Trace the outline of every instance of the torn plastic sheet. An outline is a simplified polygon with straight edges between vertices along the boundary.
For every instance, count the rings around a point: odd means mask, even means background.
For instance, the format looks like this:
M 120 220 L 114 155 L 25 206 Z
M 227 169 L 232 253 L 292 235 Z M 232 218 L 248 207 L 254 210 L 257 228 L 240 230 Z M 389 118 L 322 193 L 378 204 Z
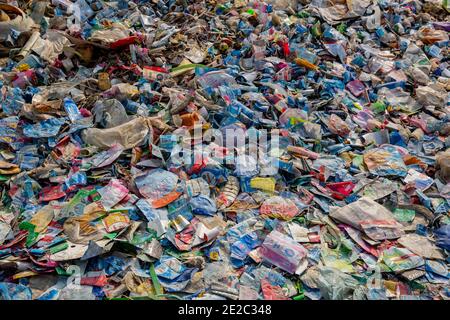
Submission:
M 337 208 L 335 207 L 331 209 L 330 216 L 335 219 L 362 231 L 374 240 L 394 239 L 398 238 L 403 234 L 402 225 L 397 222 L 390 211 L 373 200 L 366 198 L 360 198 L 360 199 L 348 205 L 341 208 Z
M 369 151 L 364 154 L 364 161 L 366 165 L 370 172 L 376 175 L 381 176 L 392 176 L 390 175 L 406 176 L 407 170 L 402 158 L 402 154 L 394 146 L 386 145 L 379 148 L 375 149 Z

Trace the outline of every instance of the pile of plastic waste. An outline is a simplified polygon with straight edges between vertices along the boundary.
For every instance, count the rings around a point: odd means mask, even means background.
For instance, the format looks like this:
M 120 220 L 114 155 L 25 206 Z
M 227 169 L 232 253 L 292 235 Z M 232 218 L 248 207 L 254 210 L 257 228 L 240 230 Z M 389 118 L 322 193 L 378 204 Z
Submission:
M 299 0 L 232 1 L 178 0 L 30 0 L 26 1 L 2 0 L 0 10 L 0 300 L 129 299 L 274 299 L 278 300 L 327 299 L 449 299 L 450 203 L 450 62 L 449 57 L 450 3 L 446 0 L 361 0 L 357 1 Z

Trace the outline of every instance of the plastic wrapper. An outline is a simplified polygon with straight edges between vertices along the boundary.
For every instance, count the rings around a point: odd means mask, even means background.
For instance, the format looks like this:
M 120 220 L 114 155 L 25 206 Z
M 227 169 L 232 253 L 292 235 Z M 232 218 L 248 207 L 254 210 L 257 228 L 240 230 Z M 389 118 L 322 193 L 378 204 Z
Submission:
M 64 122 L 61 120 L 56 118 L 52 118 L 47 120 L 42 121 L 34 125 L 26 125 L 24 128 L 24 135 L 28 137 L 37 138 L 48 137 L 52 137 L 57 135 L 61 127 Z
M 350 276 L 342 272 L 337 269 L 326 267 L 319 267 L 318 287 L 321 293 L 326 299 L 335 300 L 341 300 L 348 299 L 352 298 L 354 292 L 358 286 L 357 280 Z
M 118 203 L 125 197 L 126 197 L 129 191 L 120 181 L 116 179 L 112 179 L 108 184 L 108 185 L 98 191 L 101 196 L 101 202 L 104 208 L 108 209 L 108 210 L 115 206 Z
M 175 174 L 161 169 L 156 169 L 146 174 L 140 175 L 135 178 L 135 182 L 137 187 L 142 195 L 148 199 L 153 200 L 151 201 L 157 200 L 171 193 L 177 187 L 178 178 Z
M 31 290 L 26 286 L 19 284 L 1 282 L 0 285 L 0 295 L 2 298 L 2 300 L 31 300 L 32 296 Z
M 286 220 L 290 220 L 296 216 L 299 212 L 298 207 L 291 200 L 283 198 L 278 196 L 274 196 L 264 201 L 260 208 L 260 215 Z
M 82 136 L 85 143 L 105 149 L 111 148 L 113 145 L 118 144 L 122 145 L 126 149 L 130 149 L 143 143 L 147 138 L 151 143 L 152 139 L 152 129 L 145 118 L 137 118 L 116 127 L 106 129 L 90 128 L 87 129 L 82 132 Z
M 215 202 L 210 198 L 206 196 L 202 195 L 200 195 L 193 197 L 190 201 L 190 205 L 192 209 L 194 214 L 209 215 L 213 215 L 215 214 L 217 210 Z
M 388 176 L 392 175 L 405 176 L 407 173 L 407 169 L 403 161 L 402 156 L 398 150 L 392 146 L 388 145 L 375 149 L 369 151 L 364 154 L 364 161 L 366 165 L 370 172 L 376 175 L 383 176 Z
M 450 226 L 448 225 L 446 225 L 441 227 L 435 231 L 436 239 L 436 243 L 438 246 L 447 250 L 449 250 L 450 246 Z
M 398 272 L 416 268 L 421 266 L 424 264 L 424 260 L 419 256 L 406 249 L 397 247 L 392 247 L 387 249 L 382 252 L 382 258 L 384 263 L 391 269 L 396 272 Z
M 95 116 L 95 121 L 100 124 L 104 128 L 112 128 L 124 124 L 130 120 L 127 115 L 124 107 L 118 100 L 114 99 L 109 99 L 111 100 L 106 100 L 100 103 L 96 103 L 92 111 Z
M 394 239 L 398 238 L 403 234 L 402 225 L 397 222 L 390 211 L 376 202 L 368 198 L 362 198 L 342 208 L 336 208 L 329 213 L 331 217 L 364 232 L 369 237 L 374 240 Z
M 426 238 L 422 236 L 415 234 L 408 234 L 401 237 L 398 241 L 401 245 L 408 249 L 412 252 L 424 258 L 433 259 L 440 259 L 440 260 L 444 259 L 444 255 L 440 249 L 436 247 L 436 245 Z
M 420 173 L 413 169 L 409 169 L 407 175 L 404 180 L 407 183 L 413 183 L 416 189 L 423 191 L 429 188 L 434 183 L 433 179 L 432 179 L 424 174 Z
M 292 274 L 295 273 L 300 264 L 301 260 L 306 257 L 306 251 L 303 246 L 295 242 L 290 238 L 282 234 L 277 231 L 272 231 L 266 238 L 262 245 L 261 253 L 264 260 L 271 263 Z

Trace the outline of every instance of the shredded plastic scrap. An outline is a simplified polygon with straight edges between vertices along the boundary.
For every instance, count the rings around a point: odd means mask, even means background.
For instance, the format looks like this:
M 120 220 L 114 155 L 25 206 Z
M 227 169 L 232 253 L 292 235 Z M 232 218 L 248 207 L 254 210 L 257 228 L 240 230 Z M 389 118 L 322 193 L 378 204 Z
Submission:
M 450 117 L 449 2 L 437 0 L 414 1 L 400 0 L 332 1 L 312 0 L 158 0 L 34 0 L 28 1 L 0 0 L 0 300 L 205 299 L 269 299 L 450 300 L 449 276 L 450 226 Z

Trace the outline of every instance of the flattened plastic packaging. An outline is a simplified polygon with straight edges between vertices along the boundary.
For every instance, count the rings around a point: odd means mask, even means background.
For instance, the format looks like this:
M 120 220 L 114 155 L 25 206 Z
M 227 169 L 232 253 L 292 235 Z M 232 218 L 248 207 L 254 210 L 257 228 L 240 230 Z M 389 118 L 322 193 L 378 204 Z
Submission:
M 266 0 L 205 1 L 201 0 L 115 1 L 79 0 L 24 1 L 6 0 L 0 6 L 0 300 L 24 300 L 179 299 L 183 300 L 228 299 L 305 300 L 335 299 L 374 300 L 449 300 L 450 200 L 450 129 L 449 1 L 384 1 Z
M 82 132 L 82 137 L 84 142 L 102 149 L 107 149 L 118 143 L 124 147 L 124 149 L 129 149 L 137 146 L 143 143 L 147 138 L 151 143 L 153 133 L 152 128 L 146 118 L 140 117 L 129 121 L 121 125 L 107 129 L 89 128 Z
M 373 200 L 364 197 L 348 205 L 341 208 L 333 208 L 330 212 L 330 216 L 339 221 L 350 225 L 359 230 L 364 231 L 372 240 L 397 239 L 403 234 L 402 225 L 397 222 L 391 212 L 387 209 Z

